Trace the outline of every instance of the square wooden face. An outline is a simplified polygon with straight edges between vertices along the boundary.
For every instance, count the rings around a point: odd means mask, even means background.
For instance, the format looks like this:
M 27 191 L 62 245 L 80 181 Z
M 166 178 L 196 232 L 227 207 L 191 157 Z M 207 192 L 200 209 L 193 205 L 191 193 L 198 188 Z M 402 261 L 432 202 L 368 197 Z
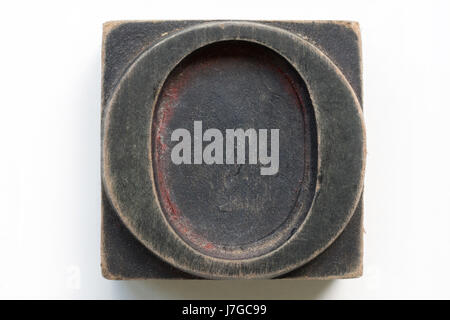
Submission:
M 210 29 L 210 23 L 192 22 L 125 22 L 106 26 L 103 63 L 103 195 L 102 262 L 104 276 L 111 278 L 161 278 L 202 276 L 208 278 L 347 277 L 360 275 L 362 252 L 361 230 L 362 216 L 361 193 L 365 150 L 360 118 L 360 66 L 359 35 L 352 26 L 341 23 L 225 22 L 216 29 Z M 318 198 L 323 189 L 329 199 L 342 198 L 342 206 Z M 256 39 L 245 35 L 245 28 L 262 28 Z M 310 242 L 303 247 L 291 245 L 306 235 Z M 198 255 L 206 265 L 184 264 L 183 260 L 195 260 Z M 314 53 L 300 58 L 298 52 L 302 47 Z M 329 180 L 343 189 L 322 188 Z M 184 47 L 183 53 L 173 53 L 174 46 Z M 189 32 L 199 44 L 190 46 Z M 268 263 L 273 265 L 271 272 L 262 269 Z M 287 45 L 293 35 L 301 40 Z M 216 272 L 204 271 L 216 263 Z M 208 31 L 212 36 L 198 41 Z M 348 137 L 348 127 L 353 128 L 353 136 Z M 320 210 L 312 208 L 317 201 Z M 346 176 L 339 182 L 339 174 Z M 334 144 L 326 141 L 331 136 Z M 166 45 L 167 54 L 161 53 Z M 333 67 L 336 62 L 342 69 Z

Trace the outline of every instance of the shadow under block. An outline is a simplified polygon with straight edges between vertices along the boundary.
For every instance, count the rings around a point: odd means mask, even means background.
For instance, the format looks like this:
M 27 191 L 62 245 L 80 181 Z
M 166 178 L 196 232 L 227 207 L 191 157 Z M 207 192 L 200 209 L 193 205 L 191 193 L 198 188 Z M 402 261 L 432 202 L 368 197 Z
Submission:
M 101 260 L 103 276 L 108 279 L 211 279 L 256 278 L 314 279 L 351 278 L 362 276 L 363 246 L 363 204 L 362 195 L 365 158 L 365 141 L 362 111 L 361 52 L 359 26 L 355 22 L 209 21 L 171 21 L 149 22 L 120 21 L 104 23 L 102 62 L 102 193 Z M 260 175 L 260 165 L 239 164 L 221 165 L 174 165 L 170 160 L 170 150 L 174 145 L 169 136 L 177 127 L 192 130 L 194 121 L 202 121 L 203 131 L 210 128 L 279 129 L 279 169 L 275 175 Z

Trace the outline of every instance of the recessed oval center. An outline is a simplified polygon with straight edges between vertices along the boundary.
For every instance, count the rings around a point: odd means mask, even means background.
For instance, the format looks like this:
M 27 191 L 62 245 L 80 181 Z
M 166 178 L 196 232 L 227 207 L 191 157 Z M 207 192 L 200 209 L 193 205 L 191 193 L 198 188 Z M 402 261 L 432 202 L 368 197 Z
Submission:
M 153 171 L 159 202 L 168 222 L 176 233 L 193 248 L 207 255 L 228 259 L 243 259 L 259 256 L 275 249 L 284 243 L 298 228 L 307 215 L 315 191 L 317 168 L 317 139 L 313 110 L 305 83 L 297 72 L 282 56 L 262 45 L 241 41 L 224 41 L 205 46 L 189 55 L 176 66 L 167 78 L 160 92 L 153 116 L 152 129 L 152 149 Z

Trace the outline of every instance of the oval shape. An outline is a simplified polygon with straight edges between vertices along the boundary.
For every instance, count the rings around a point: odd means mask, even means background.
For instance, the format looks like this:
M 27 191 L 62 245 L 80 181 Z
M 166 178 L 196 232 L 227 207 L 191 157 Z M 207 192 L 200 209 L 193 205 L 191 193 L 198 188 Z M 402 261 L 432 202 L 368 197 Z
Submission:
M 305 218 L 313 198 L 316 184 L 317 166 L 317 140 L 313 110 L 305 83 L 286 60 L 268 48 L 254 43 L 239 41 L 226 41 L 215 43 L 196 50 L 183 60 L 170 74 L 161 90 L 152 122 L 154 177 L 161 205 L 168 221 L 176 233 L 189 245 L 206 255 L 227 259 L 240 259 L 256 257 L 274 250 L 288 240 Z M 244 138 L 244 148 L 238 148 L 238 142 L 232 134 L 248 134 L 252 137 Z M 209 129 L 215 129 L 215 137 L 203 142 L 203 133 Z M 265 156 L 269 155 L 270 162 L 264 165 L 258 155 L 258 145 Z M 204 151 L 206 156 L 214 155 L 214 164 L 206 164 L 203 158 Z M 185 136 L 172 141 L 171 134 L 184 130 Z M 172 154 L 177 158 L 189 153 L 182 163 L 173 163 Z M 213 142 L 214 151 L 202 150 Z M 267 143 L 267 148 L 261 148 L 261 140 Z M 231 161 L 227 157 L 231 150 L 234 156 Z M 181 151 L 172 149 L 177 145 L 183 147 Z M 279 138 L 271 144 L 272 136 Z M 237 162 L 240 152 L 243 161 Z M 264 176 L 261 168 L 267 168 Z

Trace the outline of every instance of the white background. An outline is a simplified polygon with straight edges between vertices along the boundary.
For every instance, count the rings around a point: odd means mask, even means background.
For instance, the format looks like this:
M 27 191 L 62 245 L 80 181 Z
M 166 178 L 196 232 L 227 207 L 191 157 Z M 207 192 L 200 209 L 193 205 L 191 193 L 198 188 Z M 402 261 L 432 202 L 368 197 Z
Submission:
M 382 298 L 450 298 L 450 152 L 448 139 L 450 127 L 449 79 L 450 71 L 450 2 L 440 1 L 241 1 L 129 1 L 57 1 L 1 2 L 0 7 L 0 140 L 0 298 L 293 298 L 347 299 Z M 354 20 L 360 22 L 363 45 L 364 91 L 364 113 L 367 126 L 368 148 L 365 194 L 365 243 L 364 276 L 357 280 L 307 281 L 110 281 L 101 278 L 100 267 L 100 63 L 102 22 L 123 19 L 185 19 Z

